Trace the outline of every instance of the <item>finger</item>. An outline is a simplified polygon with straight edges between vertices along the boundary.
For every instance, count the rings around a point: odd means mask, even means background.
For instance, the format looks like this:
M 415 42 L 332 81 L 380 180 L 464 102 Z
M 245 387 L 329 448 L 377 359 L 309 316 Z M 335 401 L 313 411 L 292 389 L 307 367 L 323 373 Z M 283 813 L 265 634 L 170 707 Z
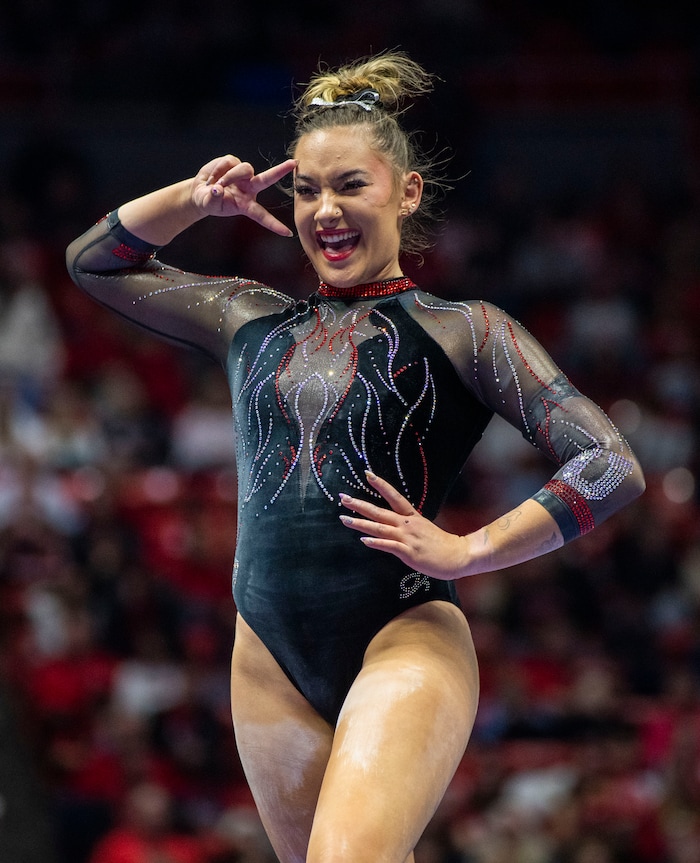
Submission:
M 396 530 L 396 528 L 383 522 L 379 522 L 354 516 L 344 515 L 339 516 L 342 523 L 347 527 L 356 531 L 379 537 L 382 536 L 386 537 L 390 530 Z
M 250 183 L 254 177 L 254 167 L 248 162 L 244 162 L 238 161 L 235 165 L 231 167 L 223 173 L 221 175 L 216 182 L 223 187 L 240 184 Z
M 339 518 L 345 526 L 362 534 L 360 539 L 367 545 L 384 551 L 388 551 L 398 556 L 407 554 L 408 545 L 402 541 L 400 529 L 389 524 L 367 520 L 350 516 L 343 515 Z
M 281 236 L 288 237 L 293 236 L 293 231 L 283 223 L 275 217 L 261 205 L 254 201 L 249 204 L 246 215 L 267 229 Z
M 217 157 L 206 164 L 201 168 L 197 175 L 197 179 L 207 184 L 211 184 L 215 182 L 234 166 L 240 163 L 240 159 L 231 155 L 225 155 L 227 156 Z
M 250 193 L 256 194 L 273 185 L 294 169 L 297 164 L 296 160 L 289 159 L 284 162 L 256 174 L 254 168 L 250 162 L 241 162 L 240 160 L 222 175 L 219 181 L 223 186 L 244 182 L 249 183 Z
M 374 504 L 369 501 L 360 499 L 353 498 L 345 494 L 341 493 L 340 498 L 342 505 L 368 519 L 374 522 L 396 526 L 400 523 L 400 519 L 397 513 L 392 510 L 385 507 Z
M 360 540 L 364 545 L 373 549 L 389 553 L 406 562 L 406 546 L 399 542 L 387 539 L 370 536 L 361 536 Z
M 415 513 L 415 509 L 407 498 L 403 495 L 392 485 L 389 482 L 370 471 L 366 471 L 366 476 L 367 480 L 372 486 L 387 502 L 395 512 L 404 515 L 411 515 Z
M 209 214 L 220 215 L 224 215 L 223 211 L 224 199 L 224 189 L 217 183 L 208 184 L 202 180 L 193 192 L 193 200 L 195 204 Z
M 285 176 L 294 170 L 297 164 L 297 160 L 289 159 L 259 173 L 252 178 L 251 185 L 257 191 L 261 191 L 275 184 Z

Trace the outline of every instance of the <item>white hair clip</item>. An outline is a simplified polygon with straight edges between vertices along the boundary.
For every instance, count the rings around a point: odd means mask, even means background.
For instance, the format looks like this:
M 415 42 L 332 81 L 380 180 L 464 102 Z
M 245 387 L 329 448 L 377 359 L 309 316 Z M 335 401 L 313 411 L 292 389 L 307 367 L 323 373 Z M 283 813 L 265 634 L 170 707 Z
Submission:
M 380 99 L 379 94 L 376 90 L 370 89 L 364 89 L 346 98 L 333 101 L 328 101 L 324 100 L 319 97 L 314 97 L 309 104 L 316 106 L 329 107 L 336 107 L 346 105 L 357 105 L 367 111 L 371 111 L 375 106 L 380 104 Z

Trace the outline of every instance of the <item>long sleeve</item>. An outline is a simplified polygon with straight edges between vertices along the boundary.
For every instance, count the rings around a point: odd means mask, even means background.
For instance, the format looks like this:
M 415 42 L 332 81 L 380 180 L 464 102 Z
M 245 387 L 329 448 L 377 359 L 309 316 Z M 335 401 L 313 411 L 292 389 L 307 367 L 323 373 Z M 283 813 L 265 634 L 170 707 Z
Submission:
M 502 310 L 488 303 L 448 303 L 424 296 L 417 304 L 423 324 L 441 344 L 459 372 L 464 383 L 485 406 L 519 429 L 522 435 L 559 468 L 534 498 L 554 517 L 565 539 L 569 540 L 587 532 L 642 493 L 645 486 L 641 467 L 629 445 L 601 408 L 577 390 L 534 337 Z
M 98 302 L 157 335 L 185 346 L 201 350 L 223 364 L 232 338 L 237 329 L 248 320 L 289 307 L 290 298 L 258 283 L 237 277 L 215 277 L 189 273 L 160 262 L 156 257 L 160 249 L 134 236 L 122 226 L 115 210 L 70 244 L 66 255 L 68 270 L 74 282 Z

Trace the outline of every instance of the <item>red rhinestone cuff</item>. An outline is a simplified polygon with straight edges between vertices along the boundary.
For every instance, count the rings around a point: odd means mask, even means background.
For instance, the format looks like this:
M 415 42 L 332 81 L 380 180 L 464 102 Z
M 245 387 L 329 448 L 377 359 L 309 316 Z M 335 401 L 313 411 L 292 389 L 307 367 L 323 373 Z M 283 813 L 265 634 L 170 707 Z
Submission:
M 594 518 L 590 508 L 584 497 L 568 484 L 560 480 L 552 480 L 545 484 L 544 489 L 558 497 L 569 509 L 573 515 L 578 525 L 580 536 L 589 532 L 595 527 Z

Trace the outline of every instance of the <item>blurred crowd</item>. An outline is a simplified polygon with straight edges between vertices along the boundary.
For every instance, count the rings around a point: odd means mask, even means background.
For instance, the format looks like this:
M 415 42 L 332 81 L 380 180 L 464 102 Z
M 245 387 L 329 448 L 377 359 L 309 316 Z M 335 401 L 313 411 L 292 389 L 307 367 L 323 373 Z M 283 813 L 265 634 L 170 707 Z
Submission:
M 228 669 L 235 611 L 229 587 L 236 527 L 236 486 L 229 399 L 224 375 L 207 360 L 155 340 L 97 306 L 71 284 L 62 261 L 66 243 L 102 215 L 99 179 L 84 152 L 34 137 L 8 157 L 0 200 L 0 679 L 12 694 L 44 790 L 58 863 L 274 863 L 242 774 L 230 725 Z M 473 741 L 415 856 L 421 863 L 700 863 L 700 496 L 697 447 L 700 417 L 700 173 L 691 155 L 664 189 L 627 167 L 593 190 L 572 180 L 565 192 L 543 197 L 510 165 L 494 166 L 495 183 L 474 201 L 468 180 L 457 185 L 431 254 L 406 266 L 423 288 L 448 297 L 490 299 L 510 310 L 543 342 L 578 387 L 602 404 L 645 464 L 649 490 L 636 504 L 589 535 L 543 559 L 458 585 L 480 657 L 482 695 Z M 237 4 L 238 16 L 221 16 L 219 3 L 14 3 L 1 27 L 0 99 L 15 112 L 34 104 L 64 106 L 137 95 L 178 107 L 206 81 L 219 81 L 218 100 L 270 99 L 281 77 L 315 67 L 318 48 L 350 55 L 400 43 L 469 91 L 468 60 L 578 49 L 600 59 L 661 52 L 689 71 L 682 95 L 688 155 L 694 148 L 693 46 L 672 5 L 625 20 L 625 3 L 589 4 L 587 16 L 562 23 L 546 2 L 534 3 L 527 17 L 516 3 L 409 1 L 400 20 L 393 4 L 305 4 L 298 10 L 272 2 L 266 18 L 250 4 Z M 505 424 L 494 419 L 441 515 L 443 525 L 464 533 L 536 491 L 553 470 Z M 254 276 L 301 297 L 315 288 L 298 250 L 251 225 L 224 221 L 197 226 L 173 251 L 176 264 Z M 481 80 L 465 113 L 473 119 L 485 91 Z M 513 90 L 501 85 L 489 98 L 507 98 Z M 371 21 L 372 39 L 356 22 Z

